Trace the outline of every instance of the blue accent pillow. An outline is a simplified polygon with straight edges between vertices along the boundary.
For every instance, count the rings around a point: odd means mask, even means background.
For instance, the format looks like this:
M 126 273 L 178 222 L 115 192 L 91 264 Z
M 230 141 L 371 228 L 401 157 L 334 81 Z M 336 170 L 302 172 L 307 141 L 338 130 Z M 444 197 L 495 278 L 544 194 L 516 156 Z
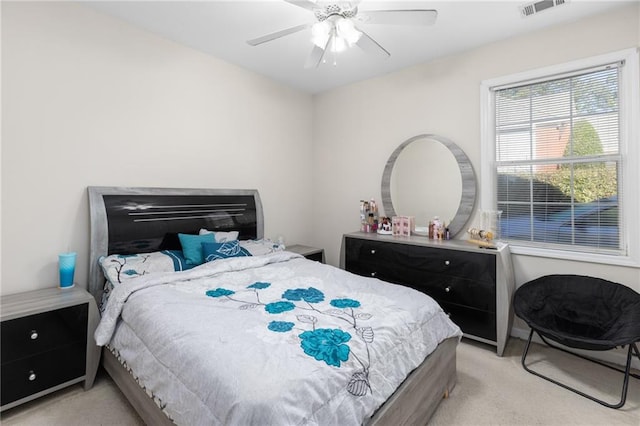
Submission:
M 181 250 L 164 250 L 160 252 L 168 256 L 172 259 L 175 271 L 184 271 L 193 268 L 199 265 L 188 265 L 185 259 Z M 176 238 L 177 240 L 177 233 Z
M 214 261 L 215 260 L 233 257 L 252 256 L 246 249 L 242 248 L 237 240 L 218 243 L 214 242 L 206 242 L 202 243 L 203 254 L 206 262 Z
M 182 248 L 183 255 L 188 265 L 199 265 L 204 263 L 202 244 L 208 242 L 215 243 L 215 238 L 213 234 L 198 235 L 178 233 L 178 237 Z

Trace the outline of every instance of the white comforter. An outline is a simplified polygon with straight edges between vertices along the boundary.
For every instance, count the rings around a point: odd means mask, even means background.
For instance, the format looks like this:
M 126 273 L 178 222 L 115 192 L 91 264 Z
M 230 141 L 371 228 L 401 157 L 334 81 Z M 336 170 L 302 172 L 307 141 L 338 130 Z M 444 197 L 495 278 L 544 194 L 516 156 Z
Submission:
M 367 418 L 389 397 L 411 371 L 446 338 L 462 334 L 429 296 L 408 288 L 354 275 L 337 268 L 310 261 L 286 251 L 263 256 L 230 258 L 209 263 L 185 272 L 150 274 L 130 281 L 113 289 L 95 336 L 99 345 L 109 344 L 135 374 L 140 382 L 177 424 L 192 425 L 357 425 Z

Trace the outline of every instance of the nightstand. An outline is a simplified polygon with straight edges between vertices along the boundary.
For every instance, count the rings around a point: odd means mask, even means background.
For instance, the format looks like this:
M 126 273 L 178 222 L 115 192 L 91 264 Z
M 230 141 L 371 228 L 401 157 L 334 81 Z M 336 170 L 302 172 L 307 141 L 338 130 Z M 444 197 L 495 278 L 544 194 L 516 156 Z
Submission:
M 93 336 L 99 317 L 96 302 L 88 292 L 80 288 L 62 289 L 55 287 L 0 297 L 1 312 L 0 317 L 0 383 L 0 412 L 5 410 L 76 383 L 83 382 L 85 390 L 91 388 L 97 371 L 100 353 L 100 347 L 96 345 Z
M 292 252 L 302 255 L 308 259 L 320 262 L 325 263 L 324 253 L 324 249 L 321 249 L 303 245 L 296 244 L 296 245 L 287 246 L 285 250 Z

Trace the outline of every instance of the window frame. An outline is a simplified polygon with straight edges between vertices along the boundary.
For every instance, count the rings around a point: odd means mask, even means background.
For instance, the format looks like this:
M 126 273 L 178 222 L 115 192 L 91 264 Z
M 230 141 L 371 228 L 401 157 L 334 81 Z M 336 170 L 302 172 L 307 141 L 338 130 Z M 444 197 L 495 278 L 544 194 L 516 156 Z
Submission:
M 551 79 L 555 76 L 620 61 L 625 61 L 620 73 L 619 90 L 621 95 L 619 100 L 620 134 L 621 175 L 622 181 L 619 193 L 625 194 L 621 206 L 623 243 L 627 246 L 622 249 L 627 254 L 603 254 L 580 250 L 572 251 L 566 248 L 545 248 L 528 245 L 526 241 L 509 241 L 511 253 L 517 254 L 627 266 L 640 267 L 640 178 L 640 140 L 638 131 L 640 119 L 640 67 L 637 47 L 610 53 L 481 81 L 480 89 L 481 137 L 480 198 L 480 209 L 485 210 L 495 210 L 497 205 L 497 187 L 495 121 L 495 101 L 493 89 L 522 82 Z

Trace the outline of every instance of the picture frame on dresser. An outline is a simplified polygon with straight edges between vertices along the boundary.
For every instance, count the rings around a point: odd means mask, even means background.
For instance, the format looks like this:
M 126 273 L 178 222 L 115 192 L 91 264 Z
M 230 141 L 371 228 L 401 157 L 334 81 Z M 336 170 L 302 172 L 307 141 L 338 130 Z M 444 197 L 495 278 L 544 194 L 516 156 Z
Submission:
M 512 297 L 515 290 L 515 281 L 509 246 L 499 242 L 495 249 L 482 248 L 460 240 L 434 240 L 419 236 L 399 237 L 360 232 L 343 234 L 340 262 L 340 267 L 353 273 L 411 287 L 427 294 L 436 300 L 450 317 L 462 330 L 465 337 L 496 346 L 497 356 L 503 355 L 513 321 Z

